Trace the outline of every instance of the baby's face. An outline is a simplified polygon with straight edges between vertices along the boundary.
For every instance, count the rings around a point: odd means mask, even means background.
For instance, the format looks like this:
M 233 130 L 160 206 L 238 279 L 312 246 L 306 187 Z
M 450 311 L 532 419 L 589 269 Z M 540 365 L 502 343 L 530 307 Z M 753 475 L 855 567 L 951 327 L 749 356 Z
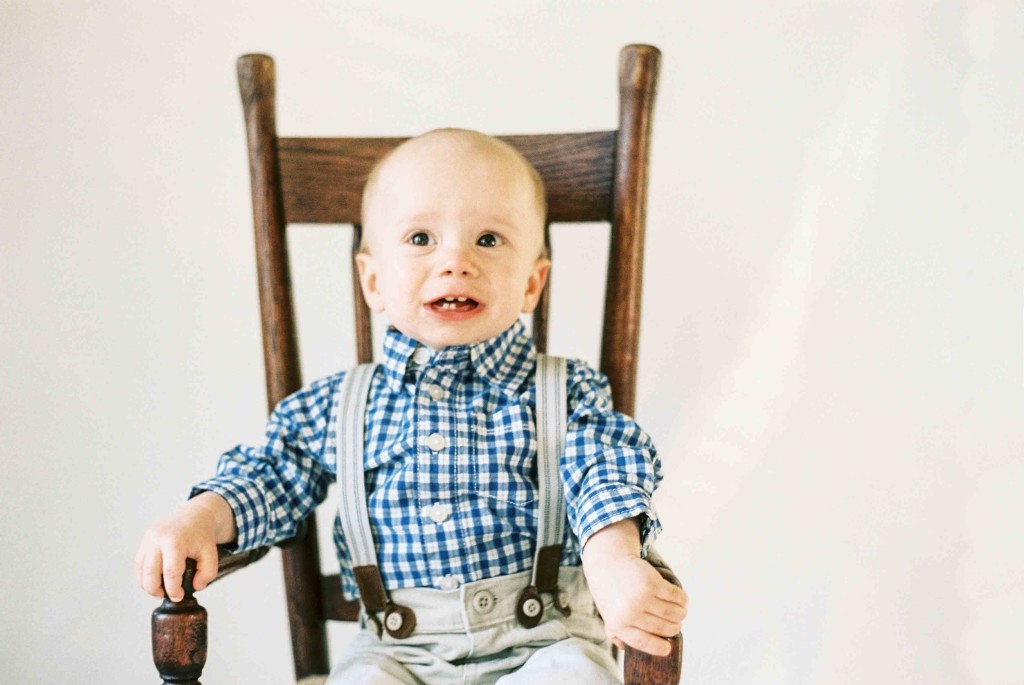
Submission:
M 385 312 L 391 324 L 407 335 L 434 349 L 482 341 L 502 333 L 523 313 L 535 309 L 551 263 L 542 256 L 544 221 L 530 176 L 520 163 L 493 140 L 467 134 L 433 134 L 409 142 L 392 155 L 382 168 L 364 206 L 363 226 L 366 251 L 356 257 L 364 295 L 372 311 Z

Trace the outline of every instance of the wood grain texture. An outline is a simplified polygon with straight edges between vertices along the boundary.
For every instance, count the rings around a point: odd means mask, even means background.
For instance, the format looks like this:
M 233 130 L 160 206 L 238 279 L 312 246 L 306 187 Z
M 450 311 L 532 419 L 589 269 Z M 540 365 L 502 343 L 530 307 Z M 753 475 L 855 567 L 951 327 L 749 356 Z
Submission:
M 635 408 L 635 394 L 645 231 L 648 164 L 653 107 L 661 52 L 649 45 L 629 45 L 621 51 L 619 66 L 620 121 L 615 162 L 613 212 L 601 358 L 601 369 L 611 380 L 614 407 L 618 410 L 632 416 Z
M 277 140 L 286 220 L 290 223 L 354 224 L 360 221 L 361 197 L 366 178 L 375 163 L 388 152 L 408 138 L 282 138 Z M 606 221 L 610 219 L 612 170 L 616 145 L 615 131 L 539 135 L 515 135 L 497 136 L 517 148 L 538 170 L 545 182 L 549 204 L 548 219 L 554 222 Z
M 207 632 L 208 622 L 207 611 L 195 600 L 193 583 L 196 571 L 196 561 L 189 559 L 186 563 L 186 568 L 183 578 L 184 598 L 179 602 L 173 602 L 165 594 L 163 602 L 152 614 L 151 629 L 153 661 L 164 683 L 174 683 L 190 685 L 199 685 L 199 679 L 207 659 Z
M 671 649 L 669 655 L 662 657 L 655 657 L 637 650 L 627 649 L 625 653 L 623 665 L 624 685 L 675 685 L 680 682 L 682 669 L 683 643 L 682 633 L 670 639 Z
M 245 119 L 249 153 L 259 290 L 267 389 L 268 412 L 286 396 L 299 389 L 301 380 L 286 236 L 286 225 L 281 186 L 275 116 L 275 75 L 273 59 L 265 55 L 244 55 L 237 62 L 238 78 Z M 315 517 L 309 517 L 307 534 L 297 543 L 283 550 L 282 557 L 287 593 L 296 678 L 327 672 L 328 661 L 325 623 L 319 619 L 321 603 L 319 578 L 319 559 Z

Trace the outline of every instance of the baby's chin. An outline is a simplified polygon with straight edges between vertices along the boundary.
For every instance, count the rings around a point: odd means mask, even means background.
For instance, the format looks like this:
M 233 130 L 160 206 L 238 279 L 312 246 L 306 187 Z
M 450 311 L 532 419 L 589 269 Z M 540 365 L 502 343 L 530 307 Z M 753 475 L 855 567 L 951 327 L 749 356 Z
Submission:
M 414 332 L 405 330 L 398 326 L 394 326 L 407 336 L 436 352 L 447 348 L 473 345 L 490 340 L 502 334 L 510 328 L 518 318 L 503 326 L 481 331 L 462 331 L 454 330 L 437 333 L 418 331 Z

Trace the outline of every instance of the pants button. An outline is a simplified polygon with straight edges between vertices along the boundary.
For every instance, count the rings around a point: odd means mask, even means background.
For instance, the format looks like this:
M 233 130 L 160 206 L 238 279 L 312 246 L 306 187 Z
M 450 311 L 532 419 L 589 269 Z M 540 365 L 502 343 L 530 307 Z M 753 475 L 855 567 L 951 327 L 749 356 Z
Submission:
M 496 603 L 496 598 L 489 590 L 479 590 L 473 597 L 472 601 L 474 609 L 479 613 L 486 614 L 493 610 Z

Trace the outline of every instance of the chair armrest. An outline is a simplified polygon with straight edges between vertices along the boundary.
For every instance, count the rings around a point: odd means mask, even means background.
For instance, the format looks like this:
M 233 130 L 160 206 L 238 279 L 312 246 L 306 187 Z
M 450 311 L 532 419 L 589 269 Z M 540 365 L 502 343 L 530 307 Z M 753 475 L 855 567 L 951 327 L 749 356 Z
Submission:
M 211 584 L 234 572 L 251 564 L 266 556 L 273 547 L 286 548 L 295 542 L 304 538 L 307 533 L 309 523 L 304 519 L 299 525 L 295 536 L 279 542 L 272 546 L 264 546 L 237 553 L 226 552 L 223 547 L 218 546 L 218 572 Z M 186 563 L 186 579 L 191 583 L 188 573 L 189 563 L 193 565 L 193 578 L 195 561 L 190 559 Z
M 217 575 L 211 583 L 221 580 L 226 576 L 251 564 L 257 561 L 268 554 L 272 546 L 265 546 L 238 553 L 231 553 L 226 551 L 222 548 L 218 546 L 218 570 Z M 195 561 L 190 559 L 185 563 L 194 565 Z M 186 578 L 188 573 L 186 569 Z
M 627 646 L 624 655 L 624 677 L 625 685 L 676 685 L 680 682 L 682 666 L 683 648 L 683 636 L 681 631 L 679 634 L 669 639 L 671 646 L 671 652 L 665 657 L 654 656 Z M 646 558 L 664 578 L 678 587 L 683 587 L 664 559 L 652 548 Z

